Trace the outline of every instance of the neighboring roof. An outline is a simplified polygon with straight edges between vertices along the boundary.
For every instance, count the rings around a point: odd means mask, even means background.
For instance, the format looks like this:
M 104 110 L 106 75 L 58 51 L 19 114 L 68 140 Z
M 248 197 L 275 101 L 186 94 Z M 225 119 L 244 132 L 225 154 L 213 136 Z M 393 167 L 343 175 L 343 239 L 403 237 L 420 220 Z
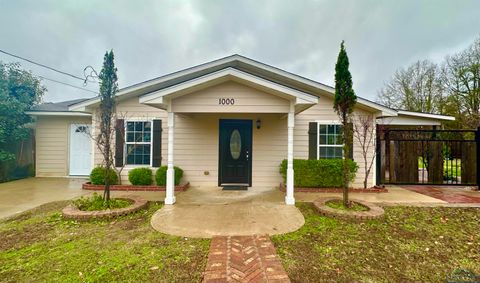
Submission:
M 416 112 L 403 110 L 397 110 L 398 116 L 394 117 L 381 117 L 377 118 L 377 124 L 384 125 L 392 125 L 390 126 L 398 125 L 407 126 L 405 125 L 416 126 L 440 126 L 442 121 L 452 121 L 456 119 L 451 116 L 442 115 L 429 113 Z
M 454 121 L 455 119 L 454 117 L 450 116 L 437 114 L 429 113 L 417 112 L 402 110 L 397 110 L 397 113 L 400 115 L 410 116 L 417 117 L 427 118 L 441 120 Z
M 36 116 L 43 115 L 59 115 L 63 116 L 63 115 L 86 116 L 91 116 L 91 114 L 86 112 L 78 111 L 73 111 L 69 110 L 69 106 L 76 104 L 89 100 L 88 98 L 83 98 L 79 99 L 71 100 L 59 102 L 54 103 L 50 102 L 40 104 L 33 107 L 27 112 L 27 114 Z
M 144 95 L 150 93 L 179 84 L 228 68 L 232 68 L 287 87 L 316 96 L 323 95 L 333 96 L 335 91 L 333 87 L 300 76 L 266 64 L 236 54 L 230 56 L 189 68 L 149 80 L 120 89 L 117 95 L 120 99 Z M 397 111 L 360 97 L 356 101 L 365 107 L 379 111 L 386 116 L 396 116 Z M 85 110 L 86 107 L 99 103 L 99 98 L 97 97 L 69 106 L 69 110 Z

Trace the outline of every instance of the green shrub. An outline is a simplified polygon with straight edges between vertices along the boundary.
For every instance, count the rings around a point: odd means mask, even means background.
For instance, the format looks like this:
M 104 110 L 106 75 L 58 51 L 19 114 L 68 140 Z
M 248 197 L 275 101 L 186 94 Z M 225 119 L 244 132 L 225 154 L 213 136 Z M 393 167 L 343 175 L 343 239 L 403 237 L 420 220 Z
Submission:
M 343 159 L 328 159 L 310 160 L 294 159 L 293 163 L 294 171 L 294 187 L 313 187 L 320 188 L 324 187 L 328 188 L 337 187 L 342 187 L 343 173 Z M 358 166 L 354 161 L 350 160 L 350 165 L 349 163 L 351 181 L 353 181 L 357 172 Z M 286 182 L 287 160 L 283 160 L 280 166 L 280 172 L 283 176 L 284 182 Z
M 106 170 L 107 169 L 102 166 L 96 166 L 91 172 L 90 176 L 90 180 L 91 184 L 96 185 L 104 185 L 105 183 Z M 114 169 L 110 169 L 109 171 L 110 181 L 111 179 L 111 184 L 117 184 L 118 182 L 118 176 Z
M 161 166 L 156 172 L 156 184 L 159 186 L 165 186 L 166 184 L 166 178 L 167 166 Z M 183 170 L 180 168 L 175 166 L 174 168 L 175 172 L 175 178 L 174 176 L 175 181 L 175 185 L 179 185 L 180 183 L 180 181 L 183 176 Z
M 123 199 L 110 199 L 109 201 L 105 201 L 102 196 L 98 195 L 97 193 L 93 193 L 92 197 L 82 197 L 73 201 L 72 200 L 72 204 L 80 210 L 85 211 L 96 211 L 110 209 L 123 208 L 128 206 L 132 203 Z
M 129 182 L 133 185 L 140 185 L 147 186 L 153 184 L 152 171 L 150 168 L 136 168 L 131 170 L 130 170 L 128 174 L 128 178 Z

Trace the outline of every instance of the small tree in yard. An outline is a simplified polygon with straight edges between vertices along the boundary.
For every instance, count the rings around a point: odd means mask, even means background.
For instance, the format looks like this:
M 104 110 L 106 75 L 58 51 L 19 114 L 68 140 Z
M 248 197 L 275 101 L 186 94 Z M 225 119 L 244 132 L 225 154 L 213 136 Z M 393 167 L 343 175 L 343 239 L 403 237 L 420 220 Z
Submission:
M 343 127 L 342 136 L 344 142 L 343 153 L 344 151 L 343 166 L 343 202 L 345 207 L 349 207 L 348 192 L 350 176 L 349 165 L 350 159 L 348 155 L 351 145 L 346 141 L 350 141 L 352 136 L 352 131 L 348 125 L 350 121 L 350 117 L 355 105 L 357 98 L 353 89 L 352 77 L 349 68 L 349 61 L 347 53 L 344 46 L 344 41 L 342 41 L 340 50 L 335 68 L 335 87 L 334 108 L 340 118 Z
M 367 189 L 368 180 L 376 155 L 376 142 L 375 133 L 376 129 L 375 120 L 372 115 L 358 115 L 353 118 L 353 138 L 357 141 L 361 148 L 365 171 L 364 182 L 364 188 Z M 373 153 L 370 157 L 369 155 L 372 151 Z
M 118 90 L 117 75 L 117 70 L 114 64 L 114 56 L 113 51 L 105 52 L 103 66 L 99 76 L 100 82 L 100 110 L 99 108 L 100 131 L 95 141 L 103 157 L 106 172 L 110 172 L 114 165 L 114 156 L 112 148 L 112 142 L 115 132 L 115 123 L 116 105 L 115 96 Z M 105 174 L 105 179 L 104 200 L 108 202 L 110 199 L 110 186 L 112 182 L 110 179 L 110 174 Z
M 12 170 L 18 163 L 16 152 L 16 147 L 29 137 L 29 129 L 25 126 L 32 121 L 31 117 L 24 112 L 39 103 L 46 89 L 41 83 L 40 79 L 28 71 L 22 69 L 18 63 L 10 64 L 6 64 L 0 61 L 0 158 L 0 182 L 7 180 L 11 177 Z

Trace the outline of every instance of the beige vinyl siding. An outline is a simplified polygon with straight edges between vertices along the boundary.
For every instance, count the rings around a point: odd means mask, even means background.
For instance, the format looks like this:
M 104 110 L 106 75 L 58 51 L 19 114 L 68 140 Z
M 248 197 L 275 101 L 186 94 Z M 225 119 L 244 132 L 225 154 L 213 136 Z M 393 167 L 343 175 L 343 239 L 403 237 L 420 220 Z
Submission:
M 308 132 L 309 122 L 322 121 L 338 121 L 339 119 L 333 108 L 333 99 L 322 95 L 319 99 L 319 103 L 304 111 L 297 115 L 296 114 L 294 133 L 294 159 L 308 159 L 309 148 L 308 141 Z M 365 174 L 365 169 L 361 146 L 358 141 L 354 137 L 353 146 L 353 158 L 359 166 L 355 179 L 352 185 L 354 187 L 362 187 Z M 369 186 L 373 186 L 375 178 L 374 176 L 375 172 L 375 164 L 374 164 L 370 173 L 369 182 Z M 367 115 L 372 114 L 358 108 L 357 107 L 352 115 Z M 368 154 L 369 160 L 373 155 L 375 150 L 372 146 L 369 156 Z
M 119 119 L 125 119 L 125 121 L 131 120 L 134 121 L 147 121 L 155 119 L 162 119 L 162 158 L 161 165 L 166 165 L 167 147 L 167 114 L 164 110 L 138 103 L 138 97 L 134 97 L 118 102 L 117 113 Z M 122 183 L 128 184 L 128 173 L 131 169 L 139 167 L 151 167 L 147 165 L 126 165 L 121 172 Z M 94 165 L 103 165 L 103 158 L 99 149 L 95 145 L 94 152 Z M 95 130 L 98 134 L 99 126 L 99 121 L 97 117 L 97 113 L 94 112 L 92 118 L 96 126 Z M 156 168 L 152 168 L 155 174 Z
M 203 113 L 205 112 L 218 113 L 287 113 L 289 109 L 289 101 L 285 99 L 245 85 L 233 81 L 229 81 L 202 90 L 173 99 L 172 107 L 172 111 L 178 113 Z M 234 105 L 219 105 L 219 99 L 234 99 Z
M 279 173 L 279 166 L 282 160 L 287 157 L 287 124 L 286 113 L 288 109 L 289 101 L 274 95 L 234 82 L 230 81 L 177 98 L 173 100 L 173 108 L 186 113 L 176 113 L 175 120 L 174 164 L 184 169 L 184 180 L 188 181 L 193 185 L 218 186 L 218 135 L 219 119 L 248 119 L 253 121 L 253 133 L 252 186 L 278 186 L 282 179 Z M 333 99 L 326 96 L 321 96 L 318 104 L 295 116 L 294 143 L 294 158 L 308 159 L 308 123 L 320 120 L 339 120 L 333 109 Z M 117 109 L 121 117 L 127 120 L 141 120 L 162 119 L 162 165 L 166 165 L 168 140 L 167 111 L 138 103 L 138 96 L 119 102 Z M 358 141 L 354 140 L 354 158 L 360 167 L 353 185 L 355 187 L 361 187 L 363 183 L 364 169 L 361 151 Z M 235 99 L 236 106 L 218 106 L 218 98 L 231 98 Z M 122 181 L 128 184 L 128 171 L 139 166 L 133 166 L 127 165 L 122 172 Z M 95 164 L 101 164 L 102 157 L 95 148 Z M 261 129 L 256 129 L 255 122 L 259 118 L 262 122 Z M 373 167 L 369 185 L 373 185 L 375 171 Z M 279 111 L 284 113 L 273 114 L 263 113 L 267 111 L 275 112 Z M 214 113 L 197 113 L 202 111 L 214 111 Z M 355 113 L 366 113 L 358 108 Z M 257 113 L 236 113 L 244 111 Z
M 69 150 L 70 128 L 71 124 L 91 124 L 91 117 L 52 116 L 38 116 L 36 122 L 36 176 L 41 177 L 63 177 L 69 175 Z

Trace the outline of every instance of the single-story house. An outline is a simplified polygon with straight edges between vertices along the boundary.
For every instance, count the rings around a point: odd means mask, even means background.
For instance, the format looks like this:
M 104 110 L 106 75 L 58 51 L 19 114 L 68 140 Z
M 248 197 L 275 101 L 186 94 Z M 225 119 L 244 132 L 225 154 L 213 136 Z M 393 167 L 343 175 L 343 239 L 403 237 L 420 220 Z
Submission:
M 196 186 L 222 186 L 235 185 L 252 187 L 265 186 L 277 186 L 283 181 L 278 169 L 282 160 L 287 159 L 286 204 L 294 204 L 293 171 L 292 159 L 342 158 L 342 146 L 337 138 L 341 127 L 338 117 L 333 108 L 334 87 L 329 86 L 239 55 L 227 57 L 139 83 L 119 90 L 117 100 L 118 124 L 125 128 L 121 138 L 116 137 L 115 166 L 124 167 L 121 178 L 127 182 L 128 170 L 137 167 L 157 167 L 168 164 L 166 205 L 175 203 L 173 184 L 173 165 L 178 166 L 184 170 L 184 178 Z M 95 165 L 102 164 L 102 157 L 86 131 L 95 134 L 99 97 L 61 102 L 42 104 L 27 112 L 36 119 L 36 176 L 43 177 L 56 176 L 87 176 Z M 376 123 L 399 125 L 439 125 L 442 120 L 451 120 L 452 117 L 395 110 L 359 97 L 353 115 L 367 115 Z M 357 141 L 353 140 L 353 151 L 348 153 L 360 166 L 352 186 L 362 186 L 365 169 L 363 165 L 361 149 Z M 375 170 L 371 171 L 369 186 L 375 185 Z M 375 149 L 369 153 L 371 157 Z

